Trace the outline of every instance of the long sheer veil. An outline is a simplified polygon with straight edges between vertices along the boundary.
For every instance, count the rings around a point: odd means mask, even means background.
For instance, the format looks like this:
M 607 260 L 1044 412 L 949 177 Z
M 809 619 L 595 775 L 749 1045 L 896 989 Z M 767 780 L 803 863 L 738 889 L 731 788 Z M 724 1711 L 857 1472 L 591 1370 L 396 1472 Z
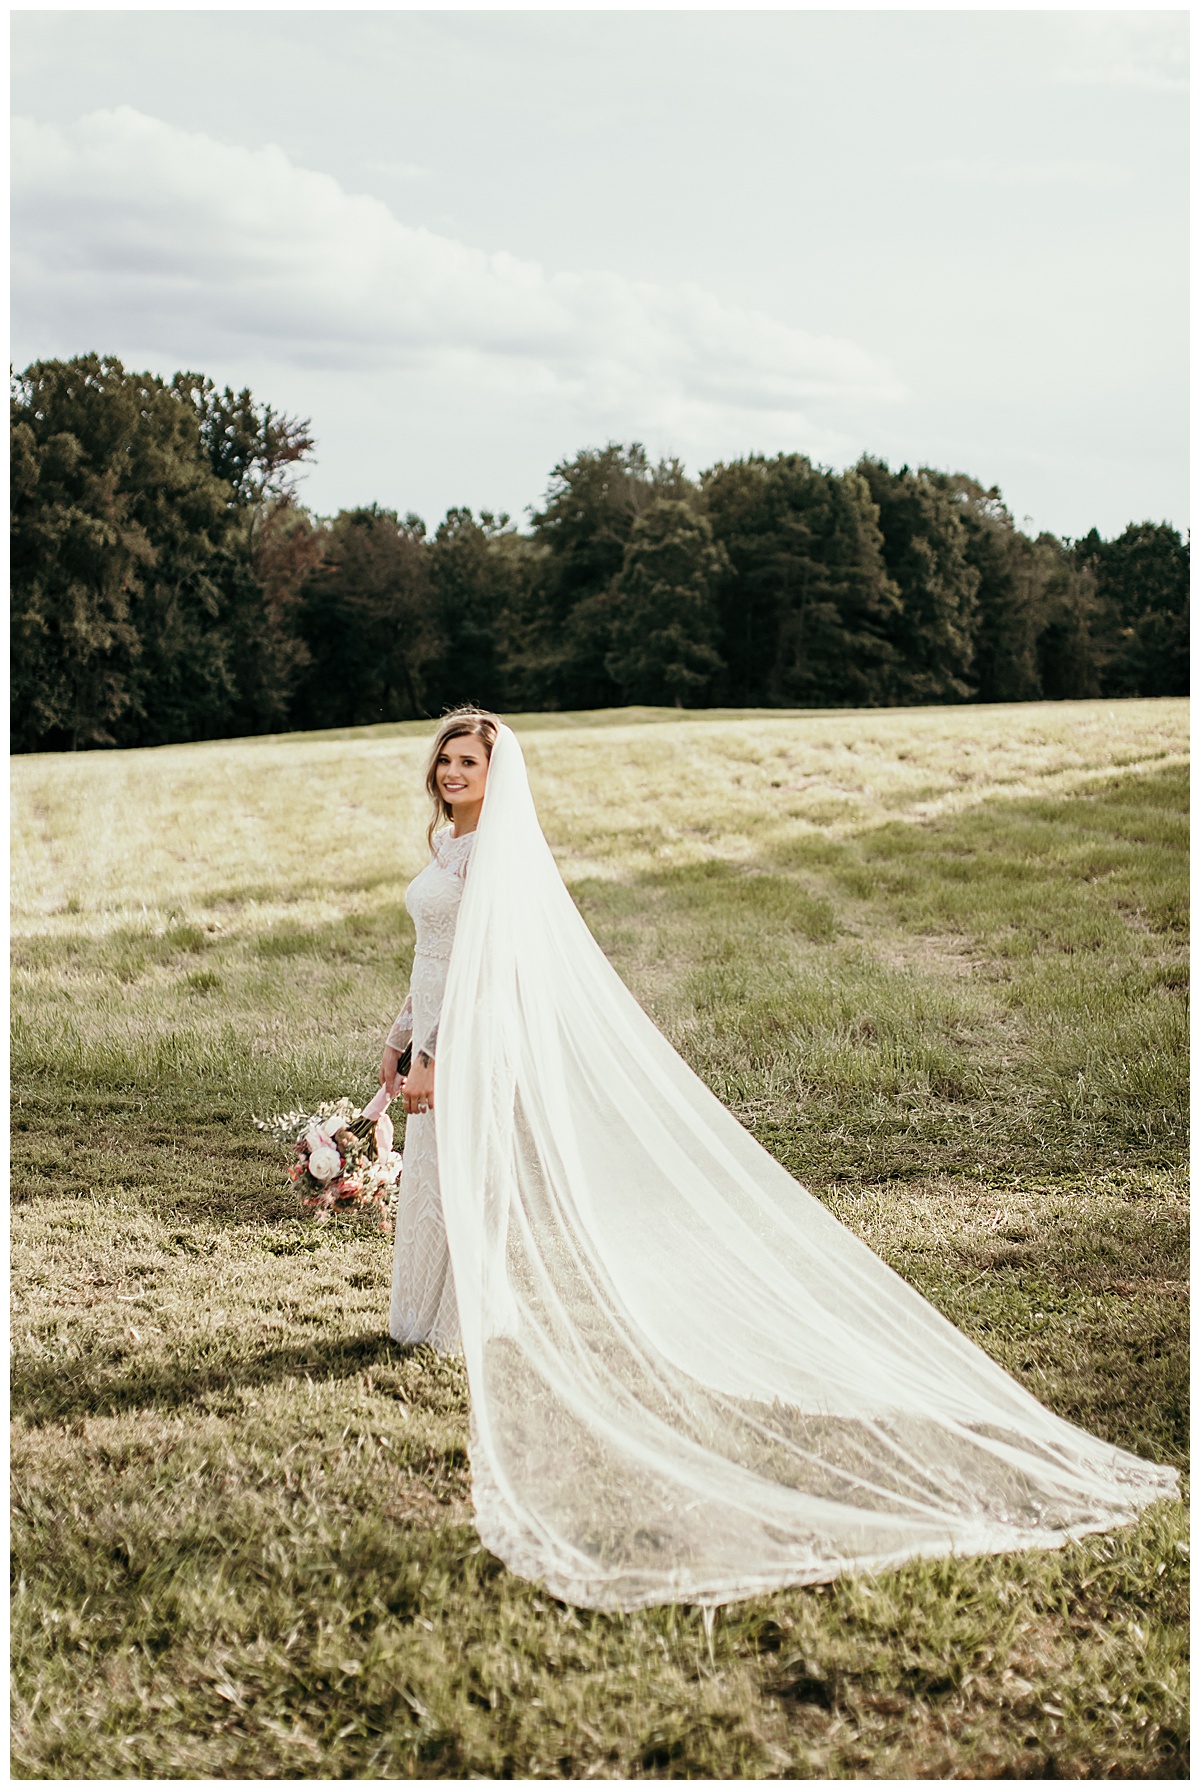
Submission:
M 504 727 L 495 746 L 451 961 L 440 1036 L 436 1117 L 441 1183 L 471 1396 L 471 1460 L 479 1536 L 509 1567 L 576 1605 L 621 1609 L 674 1600 L 718 1602 L 920 1556 L 1056 1546 L 1070 1536 L 1128 1521 L 1146 1502 L 1175 1493 L 1177 1475 L 1096 1439 L 1045 1409 L 829 1214 L 758 1145 L 671 1048 L 614 972 L 570 898 L 539 826 L 517 737 Z

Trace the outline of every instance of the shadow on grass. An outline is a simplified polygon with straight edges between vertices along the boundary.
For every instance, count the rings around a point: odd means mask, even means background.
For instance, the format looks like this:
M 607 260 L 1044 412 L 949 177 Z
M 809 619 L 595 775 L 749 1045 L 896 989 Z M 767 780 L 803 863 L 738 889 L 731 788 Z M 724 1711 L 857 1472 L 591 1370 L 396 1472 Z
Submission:
M 89 1202 L 134 1194 L 140 1210 L 161 1220 L 226 1229 L 248 1226 L 267 1233 L 261 1243 L 272 1254 L 302 1253 L 321 1247 L 324 1232 L 302 1215 L 300 1205 L 283 1172 L 289 1155 L 283 1147 L 253 1131 L 249 1117 L 241 1134 L 227 1123 L 180 1119 L 164 1126 L 161 1107 L 151 1118 L 139 1109 L 141 1102 L 122 1098 L 82 1111 L 44 1094 L 24 1103 L 13 1116 L 11 1197 L 14 1207 L 44 1200 Z M 207 1253 L 212 1240 L 189 1227 L 165 1244 L 183 1252 Z M 372 1228 L 366 1219 L 346 1221 L 356 1234 Z
M 309 1344 L 270 1350 L 238 1360 L 227 1359 L 201 1366 L 136 1359 L 117 1346 L 109 1345 L 103 1360 L 98 1349 L 90 1361 L 65 1378 L 61 1364 L 15 1360 L 11 1378 L 12 1414 L 33 1428 L 52 1423 L 69 1424 L 100 1417 L 113 1417 L 147 1409 L 178 1410 L 201 1404 L 210 1413 L 227 1405 L 239 1413 L 245 1408 L 241 1394 L 293 1380 L 318 1379 L 327 1382 L 351 1379 L 369 1368 L 393 1368 L 413 1359 L 423 1364 L 434 1354 L 427 1345 L 400 1345 L 384 1333 L 367 1332 Z M 400 1396 L 399 1389 L 376 1383 L 375 1392 Z M 451 1395 L 450 1375 L 441 1372 L 433 1377 L 446 1381 L 445 1393 Z

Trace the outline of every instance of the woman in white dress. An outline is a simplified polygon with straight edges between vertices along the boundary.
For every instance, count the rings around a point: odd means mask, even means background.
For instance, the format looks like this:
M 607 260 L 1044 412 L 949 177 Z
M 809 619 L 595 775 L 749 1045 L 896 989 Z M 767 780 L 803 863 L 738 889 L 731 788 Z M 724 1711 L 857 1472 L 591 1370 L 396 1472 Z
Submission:
M 488 761 L 498 725 L 491 716 L 472 716 L 473 732 L 453 718 L 439 730 L 425 781 L 435 809 L 429 830 L 430 862 L 409 886 L 405 900 L 417 932 L 409 994 L 389 1033 L 379 1081 L 393 1096 L 402 1095 L 408 1116 L 395 1226 L 390 1334 L 399 1343 L 428 1342 L 445 1354 L 459 1351 L 457 1305 L 440 1194 L 435 1121 L 433 1115 L 435 1059 L 440 1017 L 459 907 L 485 788 Z M 400 1055 L 408 1045 L 413 1047 L 412 1067 L 404 1079 L 397 1074 Z
M 1049 1411 L 908 1286 L 769 1156 L 688 1068 L 625 989 L 574 907 L 538 824 L 520 747 L 512 731 L 481 711 L 458 711 L 439 727 L 426 783 L 436 804 L 430 863 L 408 890 L 417 933 L 411 996 L 389 1038 L 380 1080 L 410 1112 L 396 1234 L 391 1329 L 396 1339 L 464 1351 L 470 1390 L 472 1487 L 479 1536 L 509 1567 L 572 1604 L 623 1610 L 669 1601 L 720 1602 L 919 1557 L 1061 1546 L 1067 1539 L 1132 1521 L 1153 1499 L 1177 1495 L 1177 1474 L 1094 1437 Z M 415 1036 L 414 1066 L 401 1083 L 396 1052 Z

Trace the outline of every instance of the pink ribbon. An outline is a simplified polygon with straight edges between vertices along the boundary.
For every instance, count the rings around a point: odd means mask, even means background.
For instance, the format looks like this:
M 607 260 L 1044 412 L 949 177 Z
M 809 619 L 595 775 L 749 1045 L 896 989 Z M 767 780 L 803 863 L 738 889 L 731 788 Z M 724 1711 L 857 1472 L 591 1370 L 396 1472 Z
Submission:
M 386 1111 L 392 1098 L 385 1088 L 381 1085 L 377 1093 L 363 1109 L 362 1116 L 371 1120 L 378 1120 Z
M 381 1084 L 377 1093 L 363 1110 L 363 1116 L 376 1122 L 374 1133 L 377 1152 L 381 1158 L 387 1156 L 392 1148 L 394 1140 L 394 1127 L 386 1110 L 392 1098 Z

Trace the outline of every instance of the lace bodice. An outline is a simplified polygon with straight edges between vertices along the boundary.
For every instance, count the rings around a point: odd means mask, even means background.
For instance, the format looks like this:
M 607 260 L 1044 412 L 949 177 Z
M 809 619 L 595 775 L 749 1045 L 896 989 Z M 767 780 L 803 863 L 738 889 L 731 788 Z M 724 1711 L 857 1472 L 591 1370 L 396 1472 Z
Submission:
M 408 887 L 405 904 L 415 924 L 416 936 L 413 971 L 413 989 L 422 984 L 422 1010 L 417 1016 L 417 1039 L 429 1056 L 435 1053 L 442 991 L 449 962 L 474 832 L 456 837 L 447 829 L 435 835 L 430 862 Z M 411 991 L 388 1036 L 388 1044 L 401 1051 L 414 1037 L 413 995 Z
M 473 832 L 457 838 L 445 830 L 435 835 L 430 863 L 410 884 L 406 896 L 406 906 L 415 923 L 416 933 L 415 955 L 450 960 L 459 906 L 462 895 L 470 850 L 475 836 Z

